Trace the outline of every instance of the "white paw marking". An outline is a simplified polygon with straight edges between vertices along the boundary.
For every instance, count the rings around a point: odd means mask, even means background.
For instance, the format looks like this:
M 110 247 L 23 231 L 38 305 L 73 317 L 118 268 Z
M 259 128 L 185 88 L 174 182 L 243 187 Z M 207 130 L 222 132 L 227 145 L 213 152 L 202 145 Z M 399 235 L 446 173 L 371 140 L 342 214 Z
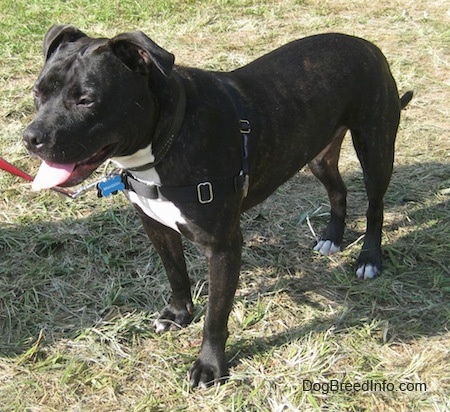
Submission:
M 168 319 L 164 319 L 162 320 L 156 319 L 158 320 L 155 320 L 153 325 L 156 333 L 162 333 L 168 331 L 172 331 L 181 329 L 182 327 L 181 325 L 175 322 Z
M 201 390 L 205 390 L 209 388 L 208 387 L 207 384 L 203 382 L 199 382 L 198 388 Z
M 379 273 L 379 271 L 377 267 L 372 265 L 373 264 L 364 264 L 366 265 L 362 265 L 357 269 L 356 273 L 358 278 L 361 279 L 372 279 L 376 277 Z
M 332 241 L 328 240 L 320 240 L 314 248 L 314 250 L 322 254 L 323 255 L 328 256 L 336 253 L 340 251 L 340 247 L 334 244 Z
M 166 329 L 166 327 L 164 323 L 159 321 L 160 320 L 155 320 L 154 322 L 155 332 L 157 333 L 161 333 L 165 331 Z

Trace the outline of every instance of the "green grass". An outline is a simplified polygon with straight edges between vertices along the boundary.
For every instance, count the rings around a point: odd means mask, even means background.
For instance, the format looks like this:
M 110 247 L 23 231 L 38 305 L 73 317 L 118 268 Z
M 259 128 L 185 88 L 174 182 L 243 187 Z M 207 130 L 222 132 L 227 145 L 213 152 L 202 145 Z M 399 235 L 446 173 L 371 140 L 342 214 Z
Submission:
M 39 165 L 28 156 L 21 142 L 21 132 L 34 115 L 31 88 L 42 65 L 42 36 L 53 23 L 70 23 L 95 36 L 113 36 L 123 31 L 140 29 L 176 55 L 177 63 L 217 70 L 228 70 L 239 66 L 288 41 L 314 33 L 335 31 L 358 35 L 373 41 L 385 52 L 401 91 L 414 89 L 416 96 L 403 114 L 397 142 L 395 171 L 386 199 L 383 247 L 384 276 L 369 283 L 355 280 L 352 266 L 361 246 L 366 202 L 360 169 L 349 140 L 344 145 L 340 168 L 349 190 L 349 212 L 345 251 L 328 259 L 311 252 L 315 233 L 322 232 L 329 210 L 324 190 L 305 169 L 265 202 L 241 217 L 245 241 L 240 284 L 230 321 L 227 353 L 230 363 L 230 382 L 207 390 L 190 390 L 185 374 L 196 357 L 201 341 L 207 286 L 205 259 L 187 242 L 186 247 L 196 306 L 195 323 L 181 331 L 156 336 L 151 325 L 171 294 L 164 271 L 133 210 L 121 195 L 99 201 L 92 192 L 75 201 L 50 193 L 32 193 L 27 183 L 0 171 L 0 411 L 362 411 L 446 411 L 449 407 L 450 330 L 450 263 L 448 249 L 450 234 L 450 127 L 449 28 L 448 5 L 441 1 L 314 1 L 198 0 L 112 1 L 0 0 L 0 156 L 33 174 Z M 352 390 L 329 390 L 332 382 L 351 385 Z M 365 381 L 378 386 L 376 391 L 357 390 Z M 394 391 L 381 390 L 383 384 L 394 385 Z M 317 391 L 306 390 L 308 382 L 314 383 Z

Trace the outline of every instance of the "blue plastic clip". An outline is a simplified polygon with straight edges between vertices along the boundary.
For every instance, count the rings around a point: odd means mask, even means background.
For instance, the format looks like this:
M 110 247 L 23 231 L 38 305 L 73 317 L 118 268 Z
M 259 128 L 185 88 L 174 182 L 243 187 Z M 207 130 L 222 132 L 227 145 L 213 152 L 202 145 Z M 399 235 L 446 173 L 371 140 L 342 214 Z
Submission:
M 113 175 L 109 176 L 97 184 L 98 193 L 98 197 L 106 197 L 112 194 L 116 194 L 120 190 L 125 190 L 125 185 L 122 179 L 122 175 Z

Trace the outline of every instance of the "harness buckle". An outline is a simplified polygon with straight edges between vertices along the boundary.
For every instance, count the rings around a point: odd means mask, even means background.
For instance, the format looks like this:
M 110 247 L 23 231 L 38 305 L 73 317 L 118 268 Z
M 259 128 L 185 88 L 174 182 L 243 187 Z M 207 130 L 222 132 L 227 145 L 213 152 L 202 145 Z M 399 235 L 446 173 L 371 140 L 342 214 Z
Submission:
M 213 191 L 213 187 L 211 182 L 202 182 L 197 185 L 197 197 L 200 204 L 208 204 L 212 202 L 214 198 Z
M 245 134 L 250 134 L 251 130 L 251 126 L 249 121 L 245 119 L 241 119 L 239 120 L 240 124 L 240 133 Z

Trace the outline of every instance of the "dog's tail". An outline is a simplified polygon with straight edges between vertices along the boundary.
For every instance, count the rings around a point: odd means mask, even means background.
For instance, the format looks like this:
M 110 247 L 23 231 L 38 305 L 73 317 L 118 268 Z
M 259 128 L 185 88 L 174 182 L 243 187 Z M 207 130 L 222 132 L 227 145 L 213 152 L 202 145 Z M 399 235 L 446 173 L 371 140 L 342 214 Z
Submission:
M 413 96 L 413 91 L 407 91 L 400 99 L 400 103 L 401 109 L 404 109 L 411 100 L 412 100 Z

